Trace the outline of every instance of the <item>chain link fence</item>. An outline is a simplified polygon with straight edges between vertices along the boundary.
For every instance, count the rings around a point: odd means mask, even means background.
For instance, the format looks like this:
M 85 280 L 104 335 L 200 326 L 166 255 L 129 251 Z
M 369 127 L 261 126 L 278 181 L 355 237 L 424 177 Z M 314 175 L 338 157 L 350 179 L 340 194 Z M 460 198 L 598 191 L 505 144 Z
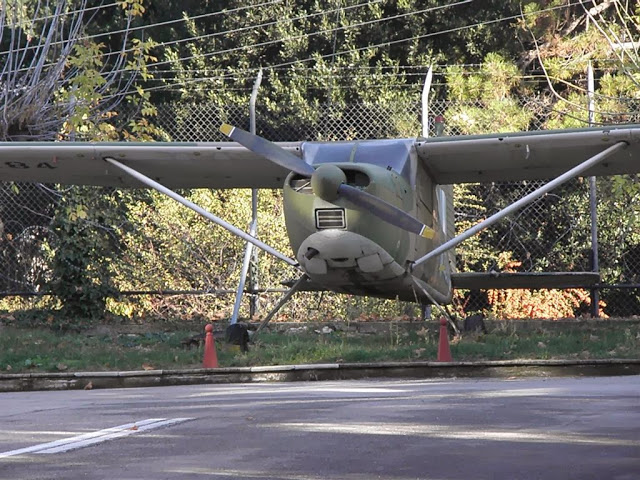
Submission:
M 140 293 L 160 290 L 174 294 L 153 297 L 155 313 L 204 309 L 205 303 L 227 313 L 233 303 L 233 291 L 239 275 L 243 245 L 236 239 L 195 233 L 215 230 L 196 215 L 170 218 L 178 208 L 147 193 L 133 194 L 122 208 L 117 227 L 109 226 L 123 238 L 113 244 L 115 261 L 110 269 L 119 290 L 137 294 L 127 300 L 131 309 L 139 308 Z M 591 271 L 593 264 L 588 180 L 576 179 L 547 195 L 458 248 L 456 265 L 460 271 L 570 272 Z M 56 275 L 50 266 L 60 233 L 50 227 L 62 200 L 76 190 L 49 185 L 3 183 L 0 187 L 0 204 L 2 269 L 0 273 L 0 290 L 6 304 L 19 296 L 48 293 Z M 611 316 L 640 315 L 640 181 L 637 175 L 598 179 L 598 226 L 601 314 Z M 421 132 L 421 105 L 412 101 L 390 105 L 348 104 L 318 104 L 303 112 L 257 108 L 257 133 L 273 141 L 371 139 L 415 136 Z M 501 316 L 561 317 L 589 313 L 590 292 L 572 291 L 503 291 L 457 292 L 453 306 L 462 314 L 481 310 Z M 218 129 L 222 121 L 249 129 L 248 107 L 201 104 L 167 104 L 158 106 L 157 125 L 174 141 L 225 141 Z M 479 222 L 544 183 L 528 182 L 456 185 L 456 223 L 458 232 Z M 388 305 L 376 300 L 351 299 L 342 314 L 353 318 L 376 310 L 400 316 L 412 311 L 406 306 Z M 190 193 L 213 208 L 229 212 L 236 201 L 239 209 L 247 208 L 246 192 L 196 192 Z M 291 315 L 309 317 L 327 303 L 326 298 L 316 294 L 299 294 L 290 307 Z M 260 289 L 278 290 L 281 280 L 291 278 L 292 272 L 270 263 L 260 265 Z M 543 103 L 528 99 L 520 106 L 530 113 L 528 124 L 530 130 L 540 129 L 552 113 Z M 260 228 L 260 235 L 267 240 L 286 242 L 282 221 L 277 219 Z M 447 119 L 467 105 L 438 102 L 431 104 L 430 119 L 442 114 Z M 275 219 L 281 217 L 279 192 L 263 194 L 262 209 L 270 210 Z M 276 301 L 279 293 L 261 292 L 263 310 Z M 445 135 L 464 133 L 459 124 L 448 121 Z M 100 219 L 79 217 L 75 221 L 88 223 L 90 228 L 100 228 Z M 184 293 L 216 292 L 215 301 Z M 249 212 L 238 218 L 240 228 L 247 225 Z M 431 135 L 436 134 L 431 120 Z M 469 104 L 481 109 L 483 104 Z

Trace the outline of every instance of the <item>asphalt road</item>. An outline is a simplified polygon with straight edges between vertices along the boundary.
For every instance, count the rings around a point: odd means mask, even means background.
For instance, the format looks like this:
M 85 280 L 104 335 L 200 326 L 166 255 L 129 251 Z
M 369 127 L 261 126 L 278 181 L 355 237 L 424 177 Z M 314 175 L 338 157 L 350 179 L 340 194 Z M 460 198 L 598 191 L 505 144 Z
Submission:
M 640 376 L 618 377 L 511 380 L 471 380 L 359 381 L 221 385 L 106 390 L 11 393 L 0 394 L 0 479 L 271 479 L 302 480 L 427 479 L 440 480 L 519 479 L 640 480 Z

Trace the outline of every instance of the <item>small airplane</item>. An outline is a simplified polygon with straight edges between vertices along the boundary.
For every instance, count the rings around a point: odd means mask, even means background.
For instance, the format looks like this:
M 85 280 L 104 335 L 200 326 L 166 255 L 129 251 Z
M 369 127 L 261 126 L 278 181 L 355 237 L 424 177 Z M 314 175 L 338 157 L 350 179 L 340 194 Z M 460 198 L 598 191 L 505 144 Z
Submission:
M 128 143 L 52 142 L 0 142 L 0 181 L 37 182 L 125 187 L 150 187 L 166 194 L 237 235 L 300 270 L 302 274 L 290 291 L 323 289 L 343 293 L 401 299 L 426 304 L 449 304 L 454 288 L 503 288 L 514 284 L 522 288 L 586 286 L 600 281 L 597 272 L 557 272 L 553 274 L 526 274 L 454 273 L 452 249 L 473 235 L 574 177 L 640 173 L 640 125 L 622 125 L 584 129 L 408 139 L 275 143 L 225 123 L 220 130 L 233 141 L 227 142 Z M 177 188 L 282 188 L 286 227 L 295 258 L 291 258 L 173 192 Z M 456 237 L 454 233 L 452 183 L 512 181 L 550 178 L 548 183 Z

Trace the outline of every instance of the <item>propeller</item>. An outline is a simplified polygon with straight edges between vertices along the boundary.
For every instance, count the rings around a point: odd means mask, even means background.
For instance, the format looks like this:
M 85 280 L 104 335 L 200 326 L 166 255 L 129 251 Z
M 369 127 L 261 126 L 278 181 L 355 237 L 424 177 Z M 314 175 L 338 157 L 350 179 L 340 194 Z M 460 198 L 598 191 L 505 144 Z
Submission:
M 277 145 L 263 138 L 236 127 L 224 123 L 220 128 L 221 132 L 233 140 L 239 143 L 251 151 L 263 156 L 274 163 L 303 176 L 311 177 L 315 170 L 300 158 Z
M 372 213 L 387 223 L 429 239 L 434 238 L 435 231 L 402 210 L 380 198 L 360 189 L 347 184 L 344 172 L 337 165 L 323 164 L 315 169 L 300 158 L 272 142 L 234 126 L 223 124 L 219 130 L 231 139 L 280 166 L 310 179 L 312 190 L 315 195 L 328 202 L 332 202 L 339 198 L 344 198 L 360 209 Z

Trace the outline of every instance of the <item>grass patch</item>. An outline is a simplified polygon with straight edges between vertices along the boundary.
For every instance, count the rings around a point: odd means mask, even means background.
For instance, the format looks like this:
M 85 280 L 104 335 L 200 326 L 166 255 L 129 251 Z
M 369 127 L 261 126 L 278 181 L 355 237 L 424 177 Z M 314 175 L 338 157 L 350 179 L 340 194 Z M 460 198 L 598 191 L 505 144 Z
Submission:
M 169 334 L 150 334 L 130 336 L 114 336 L 108 335 L 90 336 L 80 333 L 65 333 L 53 332 L 42 329 L 32 330 L 5 327 L 0 334 L 0 369 L 6 373 L 33 371 L 71 371 L 134 370 L 158 368 L 179 368 L 176 366 L 198 366 L 202 359 L 202 354 L 195 349 L 187 350 L 180 345 L 180 341 L 187 332 L 176 332 Z
M 5 326 L 0 329 L 0 372 L 5 373 L 196 368 L 201 366 L 203 354 L 202 346 L 188 349 L 181 342 L 194 332 L 182 331 L 135 334 L 112 333 L 97 335 Z M 390 324 L 388 331 L 375 334 L 357 334 L 339 331 L 328 334 L 318 334 L 311 331 L 294 333 L 263 333 L 246 354 L 239 353 L 219 340 L 216 344 L 220 366 L 243 366 L 312 363 L 399 361 L 436 360 L 438 339 L 423 332 L 402 331 Z M 498 328 L 486 335 L 465 337 L 452 342 L 451 348 L 454 361 L 467 361 L 522 359 L 557 359 L 640 358 L 640 325 L 618 322 L 610 322 L 587 330 L 578 323 L 572 328 L 554 329 L 552 323 L 548 329 L 526 332 Z

